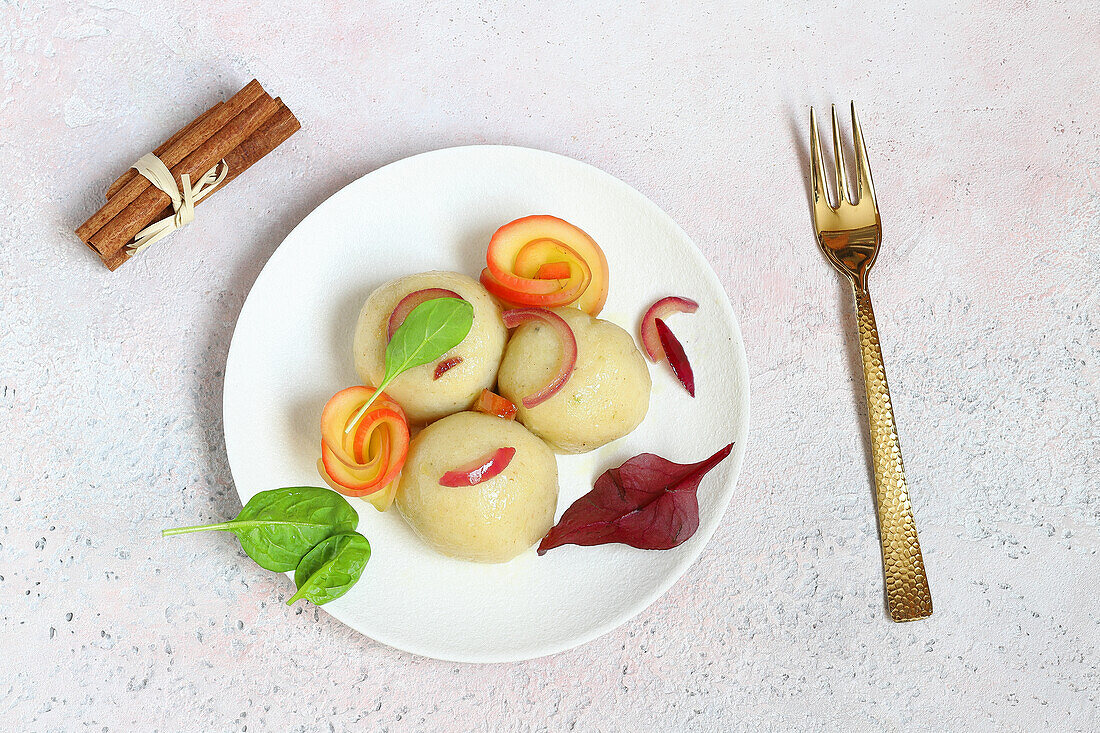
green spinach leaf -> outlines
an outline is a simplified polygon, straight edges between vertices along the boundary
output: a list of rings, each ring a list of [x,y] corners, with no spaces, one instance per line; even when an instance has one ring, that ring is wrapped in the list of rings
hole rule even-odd
[[[332,536],[353,531],[358,524],[358,515],[344,497],[329,489],[314,487],[290,487],[261,492],[250,499],[235,519],[217,524],[176,528],[163,530],[161,535],[166,536],[209,530],[231,531],[237,536],[245,552],[264,569],[279,572],[294,570],[303,558],[319,543]]]
[[[473,315],[473,306],[467,301],[449,297],[443,297],[425,301],[412,310],[395,332],[386,349],[384,378],[370,398],[349,422],[345,432],[350,433],[371,405],[393,379],[405,371],[435,360],[463,341],[472,327]]]
[[[286,603],[290,605],[303,598],[320,605],[342,596],[357,582],[371,554],[371,549],[366,537],[356,532],[350,532],[329,537],[321,542],[303,557],[294,574],[297,591]]]
[[[386,371],[383,383],[388,382],[404,371],[435,360],[460,343],[468,334],[472,326],[473,308],[469,302],[452,298],[437,298],[425,302],[416,307],[397,330],[387,346],[385,355]]]

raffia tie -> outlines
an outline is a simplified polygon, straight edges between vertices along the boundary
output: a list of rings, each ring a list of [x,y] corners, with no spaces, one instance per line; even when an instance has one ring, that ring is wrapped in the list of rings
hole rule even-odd
[[[177,188],[174,177],[168,168],[154,153],[148,153],[142,157],[131,167],[171,198],[174,214],[150,225],[135,235],[135,240],[126,246],[133,257],[149,246],[193,221],[195,204],[215,189],[225,178],[229,170],[228,164],[223,159],[209,170],[192,186],[189,173],[181,175],[181,186]]]

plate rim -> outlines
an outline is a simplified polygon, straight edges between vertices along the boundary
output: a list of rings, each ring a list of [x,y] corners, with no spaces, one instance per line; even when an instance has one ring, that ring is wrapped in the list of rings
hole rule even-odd
[[[337,621],[358,634],[398,651],[447,662],[470,664],[490,664],[511,663],[543,658],[585,645],[635,618],[662,598],[686,574],[709,544],[731,505],[744,461],[751,422],[751,401],[747,354],[740,324],[724,285],[698,246],[671,215],[627,182],[587,162],[558,153],[531,147],[502,144],[476,144],[436,148],[401,158],[369,171],[340,187],[307,213],[284,237],[271,254],[250,286],[235,320],[226,359],[222,387],[222,429],[227,461],[237,497],[243,501],[230,451],[227,431],[228,391],[226,387],[235,357],[240,351],[237,338],[238,326],[257,287],[269,273],[272,263],[278,259],[285,243],[331,202],[371,175],[422,157],[463,150],[517,151],[523,154],[550,156],[587,169],[621,187],[665,217],[676,233],[688,243],[691,254],[702,267],[703,276],[724,295],[719,301],[733,328],[736,346],[740,351],[735,378],[742,384],[741,422],[737,425],[741,438],[734,445],[728,479],[722,489],[726,493],[719,516],[695,548],[678,562],[669,573],[636,603],[589,630],[559,643],[546,643],[518,653],[495,653],[492,649],[480,654],[454,655],[418,648],[414,645],[388,638],[386,633],[366,633],[344,619],[336,609],[319,608]]]

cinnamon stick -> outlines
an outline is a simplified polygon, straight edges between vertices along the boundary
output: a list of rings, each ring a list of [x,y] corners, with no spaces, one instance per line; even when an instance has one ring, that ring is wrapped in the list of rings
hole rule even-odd
[[[192,181],[196,181],[213,166],[252,134],[275,112],[277,105],[269,96],[260,97],[178,163],[169,168],[179,186],[182,174],[189,174]],[[171,202],[170,196],[148,184],[141,193],[91,237],[89,243],[100,255],[104,262],[113,261],[120,250],[124,248],[138,232],[153,221],[155,216]],[[140,179],[136,178],[121,190],[116,198],[121,198],[127,189],[138,184]]]
[[[300,123],[280,99],[276,98],[277,110],[261,124],[259,128],[235,148],[224,156],[228,169],[227,176],[214,191],[219,190],[254,164],[271,152],[300,128]],[[104,264],[112,271],[130,258],[130,249],[122,246],[114,255],[103,258]],[[170,214],[172,210],[170,204],[153,217],[152,221],[158,220]],[[210,199],[213,193],[197,202],[197,206]]]
[[[257,80],[253,80],[240,91],[215,110],[200,123],[194,126],[190,131],[165,149],[159,157],[170,170],[188,157],[230,123],[245,110],[262,98],[270,99]],[[142,176],[135,176],[126,184],[99,210],[76,230],[77,237],[87,243],[132,203],[149,190],[155,191],[159,196],[166,196]],[[198,177],[192,172],[192,178]],[[162,207],[156,206],[157,212]],[[100,251],[98,246],[92,247]]]
[[[169,148],[193,132],[197,126],[224,104],[219,101],[186,126],[179,130],[171,137],[155,149],[153,153],[162,159]],[[114,181],[106,191],[105,198],[110,201],[118,191],[138,174],[133,168],[129,168]],[[191,139],[195,139],[195,147],[203,141],[192,135]]]
[[[213,192],[217,191],[272,151],[300,129],[300,123],[280,99],[276,97],[277,109],[254,133],[224,158],[229,168],[227,176]]]

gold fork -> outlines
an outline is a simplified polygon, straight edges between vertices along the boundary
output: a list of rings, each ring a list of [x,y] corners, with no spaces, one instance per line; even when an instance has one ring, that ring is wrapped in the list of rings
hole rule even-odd
[[[810,158],[814,222],[819,245],[826,257],[852,284],[856,302],[859,338],[865,384],[876,491],[876,504],[889,612],[894,621],[909,621],[931,616],[932,602],[905,479],[900,448],[872,304],[867,287],[867,276],[876,258],[881,240],[881,223],[863,137],[853,101],[851,109],[853,139],[856,161],[856,197],[851,201],[841,146],[841,135],[834,104],[832,108],[833,145],[837,188],[834,196],[836,207],[829,202],[815,114],[812,108],[810,115]]]

